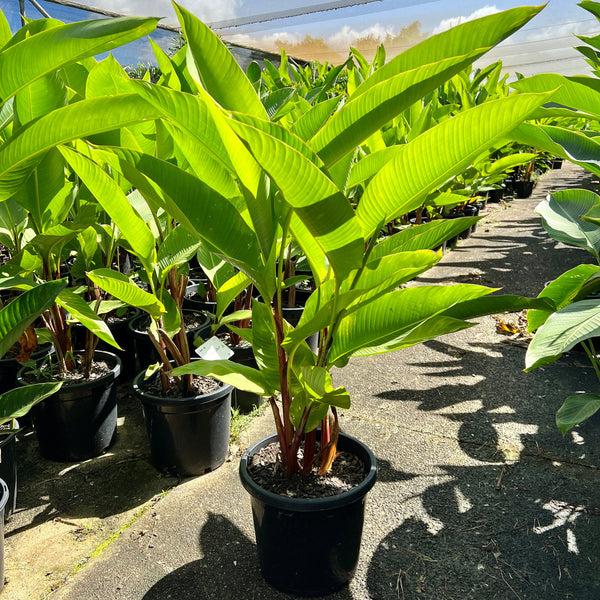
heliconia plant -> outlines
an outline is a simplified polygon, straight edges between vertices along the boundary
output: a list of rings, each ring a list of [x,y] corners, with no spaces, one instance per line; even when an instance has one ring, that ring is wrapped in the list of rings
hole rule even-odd
[[[93,56],[145,35],[154,29],[157,19],[127,18],[96,20],[66,25],[53,19],[33,20],[12,36],[4,15],[0,13],[0,66],[2,73],[0,90],[0,219],[11,246],[11,260],[1,268],[0,288],[36,293],[41,281],[61,280],[61,263],[69,254],[70,245],[78,239],[80,259],[88,250],[93,254],[97,244],[94,228],[97,209],[86,210],[80,206],[80,186],[58,148],[77,139],[117,131],[125,135],[147,116],[143,109],[149,107],[134,94],[108,95],[107,78],[94,77],[99,65]],[[113,336],[99,314],[99,302],[88,303],[74,288],[63,288],[58,294],[55,301],[41,316],[56,351],[55,356],[59,370],[63,373],[76,368],[69,319],[78,322],[109,344],[116,345]],[[82,368],[89,375],[96,338],[88,335]],[[90,302],[97,300],[92,286],[88,285]]]
[[[550,93],[513,95],[480,105],[423,132],[378,166],[366,186],[358,207],[354,208],[345,194],[357,147],[394,117],[474,61],[533,17],[540,8],[517,8],[457,27],[427,40],[388,62],[360,84],[339,110],[317,104],[304,115],[302,126],[287,128],[272,121],[256,90],[217,36],[189,12],[175,4],[187,45],[186,70],[197,83],[193,94],[171,87],[135,81],[136,96],[158,114],[173,143],[175,161],[151,154],[130,145],[102,149],[113,153],[112,170],[121,173],[153,206],[163,208],[215,255],[238,271],[220,291],[234,297],[251,282],[259,292],[251,307],[252,328],[238,331],[252,343],[258,370],[225,361],[201,361],[176,368],[173,373],[211,376],[244,390],[270,397],[286,475],[318,466],[325,473],[336,456],[337,410],[350,407],[349,393],[332,382],[331,367],[346,365],[351,357],[392,351],[474,325],[465,319],[494,312],[539,305],[518,296],[490,296],[494,289],[473,285],[399,287],[439,262],[442,254],[430,250],[469,224],[440,222],[402,231],[387,239],[378,239],[381,225],[421,205],[426,196],[477,160],[494,144],[510,137],[513,130],[552,97]],[[285,251],[292,242],[303,250],[317,285],[296,328],[283,319],[282,297],[288,282],[284,276]],[[304,339],[318,331],[320,338],[317,354],[311,351]],[[321,426],[321,450],[316,450],[317,426]],[[298,454],[304,443],[304,459]]]

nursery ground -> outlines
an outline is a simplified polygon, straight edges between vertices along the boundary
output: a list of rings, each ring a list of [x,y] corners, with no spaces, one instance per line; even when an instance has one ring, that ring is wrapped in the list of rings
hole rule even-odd
[[[379,480],[368,498],[361,559],[354,580],[331,599],[431,600],[554,599],[589,600],[600,598],[600,418],[595,417],[563,438],[554,425],[554,414],[566,396],[576,391],[597,389],[598,382],[582,355],[572,352],[554,365],[523,374],[525,350],[523,339],[498,333],[496,320],[489,316],[473,328],[393,354],[353,360],[348,368],[335,373],[336,383],[347,385],[354,403],[351,411],[341,417],[342,430],[368,443],[379,460]],[[119,438],[107,455],[81,464],[56,464],[40,459],[32,433],[19,439],[19,508],[6,525],[6,575],[4,600],[26,600],[50,597],[54,600],[288,599],[265,584],[258,571],[249,499],[237,477],[240,450],[273,430],[268,412],[255,419],[232,450],[231,459],[212,474],[179,482],[162,476],[152,468],[140,410],[124,387],[121,392]],[[462,242],[418,283],[469,282],[504,288],[504,292],[535,296],[548,281],[576,264],[593,261],[585,251],[563,247],[548,238],[534,209],[547,191],[598,184],[576,167],[567,165],[542,177],[531,198],[493,205],[473,236]]]

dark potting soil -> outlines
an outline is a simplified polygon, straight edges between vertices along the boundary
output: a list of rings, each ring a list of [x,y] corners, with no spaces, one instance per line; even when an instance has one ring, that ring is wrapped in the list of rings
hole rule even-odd
[[[216,335],[220,341],[232,350],[237,348],[241,349],[250,347],[252,345],[248,341],[241,339],[239,343],[236,344],[232,343],[231,337],[229,333],[221,333]]]
[[[66,373],[60,373],[57,368],[56,364],[49,365],[45,364],[41,367],[39,375],[32,371],[23,373],[23,378],[26,382],[31,384],[46,381],[62,381],[64,386],[76,384],[97,379],[111,372],[112,368],[109,364],[104,361],[98,361],[93,363],[89,378],[85,378],[83,369],[79,360],[77,360],[77,365],[75,369]]]
[[[129,319],[135,314],[135,310],[128,310],[122,314],[120,311],[115,311],[108,314],[106,318],[106,324],[113,325],[125,321]]]
[[[161,384],[160,377],[156,376],[144,386],[144,391],[150,394],[158,397],[175,398],[181,398],[207,394],[217,390],[224,385],[220,382],[207,377],[199,376],[194,376],[191,385],[191,393],[185,393],[178,388],[173,377],[169,377],[170,388],[167,392],[163,392]]]
[[[256,484],[268,491],[279,495],[297,498],[319,498],[336,496],[357,486],[364,480],[365,476],[363,462],[356,456],[347,452],[340,452],[336,458],[329,473],[320,477],[317,466],[310,473],[305,475],[298,473],[287,479],[283,476],[283,467],[281,462],[279,442],[274,442],[263,448],[252,456],[248,468],[248,472]]]

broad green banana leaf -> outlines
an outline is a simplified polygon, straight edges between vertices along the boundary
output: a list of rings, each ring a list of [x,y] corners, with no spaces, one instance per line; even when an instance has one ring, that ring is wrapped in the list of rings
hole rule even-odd
[[[600,262],[600,228],[597,224],[586,221],[581,218],[595,208],[600,208],[600,196],[591,191],[582,189],[571,189],[549,194],[534,210],[541,215],[544,228],[553,239],[566,244],[583,248],[589,252]]]
[[[595,299],[575,302],[550,315],[546,321],[537,331],[533,339],[530,343],[526,355],[526,371],[530,371],[538,367],[553,363],[565,352],[571,349],[579,342],[600,335],[600,300]]]
[[[17,419],[27,414],[34,405],[55,393],[61,388],[63,381],[56,383],[39,383],[10,390],[0,395],[0,426],[14,419]]]
[[[56,297],[67,287],[68,281],[64,279],[40,284],[20,295],[14,300],[5,306],[0,312],[0,357],[3,357],[6,353],[40,314],[54,304]]]
[[[571,429],[592,416],[600,409],[600,395],[588,393],[574,395],[567,398],[559,410],[556,415],[556,423],[558,427],[564,435]]]
[[[2,75],[0,82],[0,100],[4,101],[34,81],[66,65],[110,50],[146,35],[155,29],[158,19],[154,18],[124,17],[86,21],[53,27],[30,37],[20,43],[8,47],[0,51],[0,71]]]
[[[449,119],[426,131],[411,142],[403,146],[401,151],[379,171],[366,188],[357,208],[357,214],[367,237],[373,235],[379,225],[420,206],[428,194],[464,170],[487,149],[507,137],[537,107],[550,98],[549,94],[535,95],[516,95],[485,103]]]
[[[53,111],[33,121],[21,129],[5,144],[0,149],[0,202],[13,195],[23,183],[46,151],[53,147],[75,139],[89,136],[93,134],[120,128],[144,119],[156,119],[162,116],[161,112],[146,102],[137,94],[118,95],[83,100]]]

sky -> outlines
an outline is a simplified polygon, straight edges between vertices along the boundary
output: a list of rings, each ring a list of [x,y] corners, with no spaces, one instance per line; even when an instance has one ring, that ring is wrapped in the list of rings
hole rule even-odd
[[[461,22],[524,4],[517,0],[363,0],[209,0],[178,0],[181,4],[210,25],[227,41],[277,52],[276,41],[284,40],[292,44],[301,42],[307,34],[315,38],[321,38],[327,43],[326,58],[333,63],[343,62],[353,41],[369,35],[376,41],[397,35],[402,29],[418,20],[421,33],[435,34]],[[581,43],[573,34],[596,35],[600,33],[600,23],[588,12],[577,6],[577,0],[550,0],[542,12],[517,33],[486,55],[481,66],[501,58],[507,71],[531,75],[538,72],[557,72],[567,75],[587,73],[590,68],[572,47]],[[177,26],[170,0],[75,0],[101,9],[124,14],[164,17],[162,23]],[[135,64],[139,62],[155,62],[149,46],[146,42],[115,53],[121,64]],[[53,17],[66,21],[94,18],[91,14],[39,0],[44,9]],[[13,30],[18,28],[18,0],[0,0],[0,7],[8,18]],[[172,42],[173,33],[162,30],[151,36],[165,49]],[[40,16],[33,6],[26,0],[26,15],[32,19]],[[386,48],[389,57],[403,48],[401,41],[396,48]],[[332,6],[359,4],[325,11]],[[277,18],[283,14],[297,15],[289,18]]]

